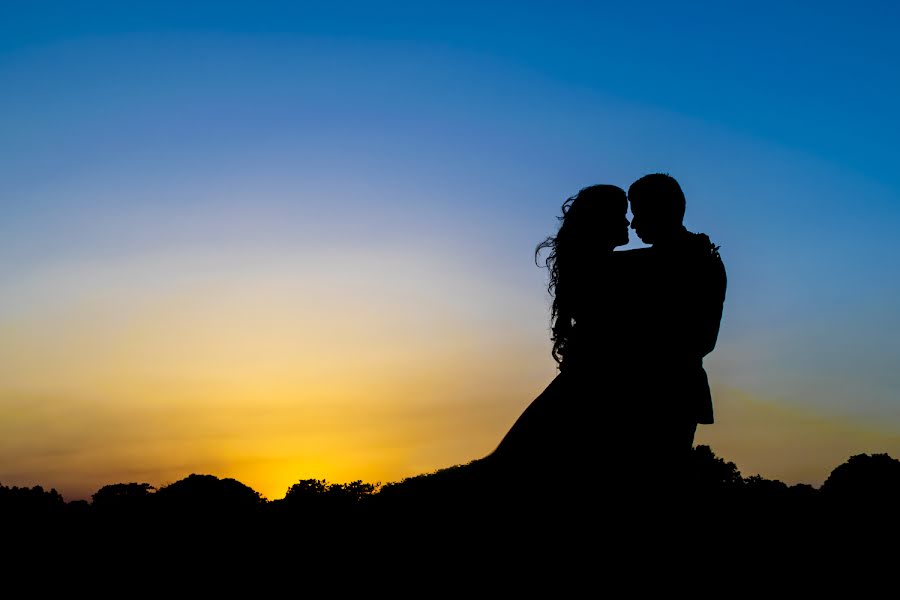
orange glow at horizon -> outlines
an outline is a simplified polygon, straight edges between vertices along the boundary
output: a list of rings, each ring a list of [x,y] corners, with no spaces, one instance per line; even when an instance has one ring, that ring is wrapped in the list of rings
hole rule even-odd
[[[242,268],[221,259],[127,260],[76,266],[35,278],[21,296],[27,300],[0,325],[0,454],[4,459],[2,484],[56,486],[67,497],[85,497],[106,483],[137,479],[158,486],[198,471],[238,479],[271,498],[281,498],[289,485],[303,478],[383,483],[471,460],[490,452],[524,407],[554,375],[540,323],[529,332],[491,324],[492,298],[511,294],[439,257],[413,258],[375,251],[334,257],[320,265],[290,265],[271,258],[268,270]],[[506,305],[527,323],[529,309],[540,320],[543,306]]]

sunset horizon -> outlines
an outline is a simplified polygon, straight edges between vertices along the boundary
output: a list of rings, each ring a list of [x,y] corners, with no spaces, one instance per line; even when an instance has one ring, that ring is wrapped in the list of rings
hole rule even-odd
[[[651,2],[630,6],[563,4],[344,4],[340,9],[302,3],[95,3],[10,4],[0,8],[0,129],[0,485],[54,488],[67,500],[87,500],[104,485],[133,482],[162,487],[194,473],[239,480],[273,501],[300,479],[384,484],[466,463],[490,454],[517,419],[559,372],[551,353],[548,272],[535,263],[535,246],[557,231],[563,202],[590,184],[627,186],[647,173],[669,173],[685,190],[687,230],[709,234],[728,269],[728,287],[717,347],[703,360],[712,390],[715,423],[698,427],[695,440],[748,475],[819,487],[833,469],[857,453],[900,455],[900,274],[892,265],[900,253],[900,178],[895,133],[900,131],[900,44],[893,31],[900,9],[888,4],[863,9],[827,3],[815,11],[767,2],[750,12],[734,7]],[[627,432],[640,444],[641,422],[598,423]],[[627,249],[645,247],[632,230]]]

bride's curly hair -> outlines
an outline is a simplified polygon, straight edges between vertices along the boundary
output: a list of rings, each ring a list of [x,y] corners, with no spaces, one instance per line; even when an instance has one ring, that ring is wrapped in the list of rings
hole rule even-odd
[[[560,225],[556,235],[547,237],[535,248],[535,263],[541,267],[540,257],[543,250],[549,250],[542,264],[549,270],[548,291],[553,299],[551,309],[551,326],[552,356],[561,366],[572,337],[575,313],[574,307],[579,286],[578,279],[584,265],[584,242],[592,236],[602,235],[602,229],[597,227],[597,218],[605,213],[602,204],[610,202],[612,198],[627,203],[624,191],[616,186],[608,185],[593,185],[582,189],[575,195],[566,199],[561,208]]]

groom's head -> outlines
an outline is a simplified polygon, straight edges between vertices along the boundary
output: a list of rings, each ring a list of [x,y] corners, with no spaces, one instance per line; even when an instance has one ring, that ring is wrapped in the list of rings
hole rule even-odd
[[[677,181],[666,174],[657,173],[647,175],[637,180],[629,187],[628,195],[633,217],[631,226],[642,241],[648,244],[654,244],[669,237],[682,229],[682,224],[685,211],[685,197]]]

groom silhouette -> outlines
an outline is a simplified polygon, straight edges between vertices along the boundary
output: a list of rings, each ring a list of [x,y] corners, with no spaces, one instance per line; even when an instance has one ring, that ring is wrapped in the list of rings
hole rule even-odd
[[[683,224],[686,202],[680,184],[668,174],[645,175],[630,186],[628,196],[633,216],[631,226],[649,248],[627,251],[640,265],[637,297],[633,306],[634,322],[632,332],[638,339],[634,387],[641,417],[641,447],[645,459],[659,466],[671,482],[683,481],[683,470],[690,455],[697,424],[713,424],[712,398],[702,359],[716,347],[726,290],[726,272],[717,248],[706,235],[689,232]]]

